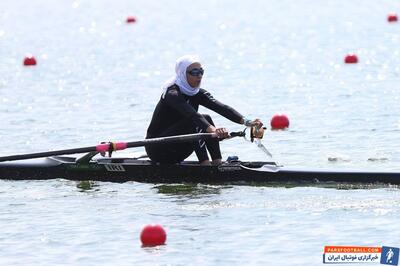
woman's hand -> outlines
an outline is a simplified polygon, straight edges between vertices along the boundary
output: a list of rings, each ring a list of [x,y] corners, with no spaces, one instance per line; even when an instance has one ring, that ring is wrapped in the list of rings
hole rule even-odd
[[[262,128],[263,124],[261,120],[257,118],[257,119],[252,120],[243,118],[243,124],[248,127],[251,127]]]
[[[215,128],[215,127],[211,125],[207,128],[207,132],[210,133],[214,133],[216,134],[218,138],[223,139],[227,138],[229,137],[229,133],[226,128]]]
[[[251,125],[259,129],[263,127],[263,124],[261,120],[257,118],[258,119],[256,119],[251,122],[253,124]]]
[[[227,138],[229,137],[229,133],[226,128],[216,128],[215,133],[217,134],[218,138],[223,139]]]

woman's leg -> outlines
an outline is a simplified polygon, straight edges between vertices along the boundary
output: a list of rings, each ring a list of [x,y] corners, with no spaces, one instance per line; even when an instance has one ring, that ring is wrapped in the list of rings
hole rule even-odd
[[[158,144],[145,146],[147,154],[152,161],[162,163],[178,163],[183,161],[193,153],[194,149],[193,144],[185,142],[186,143],[166,144]],[[192,125],[190,120],[183,120],[171,126],[167,129],[157,136],[147,136],[147,138],[160,137],[195,133]]]
[[[209,157],[207,151],[206,144],[205,140],[201,139],[199,139],[199,140],[193,143],[192,146],[201,165],[210,165]],[[198,133],[204,133],[200,128],[196,127],[195,128],[195,132]]]
[[[216,138],[212,138],[204,141],[206,147],[209,152],[212,159],[212,164],[217,164],[217,165],[221,163],[221,157],[222,159],[219,142],[219,139]],[[214,126],[215,126],[214,122],[208,114],[203,114],[203,115],[208,122]]]
[[[189,157],[194,150],[201,165],[210,165],[207,149],[210,153],[213,164],[221,164],[221,154],[219,144],[219,140],[215,138],[212,139],[204,140],[199,140],[193,143],[166,144],[150,145],[145,147],[147,154],[152,161],[163,163],[178,163]],[[160,137],[196,133],[202,133],[202,130],[194,125],[192,121],[185,119],[173,125],[157,136],[146,136],[149,137]],[[209,115],[205,114],[204,116],[210,124],[215,125]]]
[[[165,163],[170,164],[179,163],[183,161],[193,153],[193,146],[189,143],[183,143],[179,144],[163,144],[151,145],[145,146],[146,153],[152,161],[160,163]]]

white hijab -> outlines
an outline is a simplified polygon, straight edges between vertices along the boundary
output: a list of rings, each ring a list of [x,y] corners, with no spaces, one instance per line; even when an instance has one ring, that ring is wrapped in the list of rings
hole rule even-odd
[[[163,93],[162,98],[164,98],[168,87],[172,86],[174,84],[178,85],[180,89],[181,92],[186,95],[191,96],[196,95],[199,91],[200,87],[191,87],[188,82],[186,77],[186,73],[187,69],[191,64],[200,62],[199,57],[195,55],[185,55],[177,59],[176,63],[175,68],[176,75],[172,77],[164,84],[163,89]]]

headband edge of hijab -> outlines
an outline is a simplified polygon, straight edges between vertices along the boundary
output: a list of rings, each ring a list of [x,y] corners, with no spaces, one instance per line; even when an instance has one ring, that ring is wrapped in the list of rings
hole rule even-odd
[[[167,90],[171,85],[175,84],[179,86],[181,92],[186,95],[190,96],[194,96],[195,95],[199,92],[200,88],[198,87],[194,87],[190,86],[187,80],[186,75],[187,68],[192,64],[195,63],[200,63],[200,58],[196,55],[185,55],[181,57],[180,57],[176,60],[175,69],[175,76],[171,77],[164,85],[163,88],[163,92],[164,90],[162,97],[164,98]]]

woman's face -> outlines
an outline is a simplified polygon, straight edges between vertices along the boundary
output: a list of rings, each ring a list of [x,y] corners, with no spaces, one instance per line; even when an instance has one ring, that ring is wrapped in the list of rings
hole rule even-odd
[[[194,63],[190,65],[189,66],[186,71],[186,76],[188,83],[191,87],[199,87],[201,83],[202,77],[204,73],[204,71],[202,68],[200,63]]]

